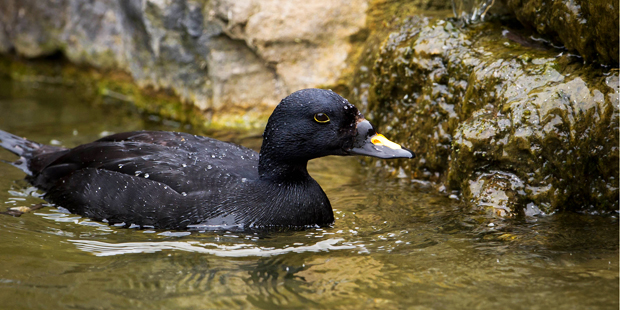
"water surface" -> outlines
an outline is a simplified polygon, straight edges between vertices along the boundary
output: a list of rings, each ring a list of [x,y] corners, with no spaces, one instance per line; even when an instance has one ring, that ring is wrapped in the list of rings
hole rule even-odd
[[[184,232],[128,229],[105,225],[48,207],[18,217],[0,216],[0,303],[7,309],[311,309],[619,309],[618,222],[616,217],[567,214],[509,220],[502,220],[462,208],[457,200],[415,190],[409,182],[385,176],[351,158],[332,157],[311,162],[310,171],[329,196],[337,218],[333,228],[263,234],[230,232]],[[78,90],[52,85],[15,83],[0,80],[0,128],[40,142],[72,146],[91,141],[109,133],[141,129],[192,130],[176,123],[164,121],[119,106],[112,100],[94,106],[75,95]],[[18,169],[2,164],[0,170],[0,209],[42,203]],[[213,136],[257,148],[260,144],[259,137],[231,136],[224,132],[208,132]],[[0,159],[11,160],[16,157],[2,150]]]

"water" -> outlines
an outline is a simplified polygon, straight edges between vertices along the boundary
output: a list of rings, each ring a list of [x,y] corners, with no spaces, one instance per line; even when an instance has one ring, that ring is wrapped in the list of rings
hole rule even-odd
[[[452,0],[452,6],[454,15],[461,20],[466,23],[474,23],[478,22],[483,21],[490,8],[495,4],[495,0]]]
[[[286,308],[317,309],[619,309],[618,223],[617,218],[568,214],[510,220],[503,220],[465,209],[456,200],[414,190],[409,182],[386,177],[351,158],[333,158],[312,161],[309,169],[331,199],[337,219],[333,228],[262,234],[230,232],[186,232],[126,229],[102,224],[49,207],[16,217],[0,215],[0,301],[3,309],[264,309]],[[146,128],[172,130],[186,129],[177,124],[153,122],[138,113],[115,106],[113,102],[91,105],[78,98],[74,90],[63,87],[0,82],[0,128],[43,142],[72,146],[93,140],[106,133]],[[23,173],[7,165],[0,165],[0,209],[42,202],[23,179]],[[257,148],[261,142],[256,138],[229,137],[226,133],[209,133]],[[14,159],[8,152],[0,152],[0,159]]]

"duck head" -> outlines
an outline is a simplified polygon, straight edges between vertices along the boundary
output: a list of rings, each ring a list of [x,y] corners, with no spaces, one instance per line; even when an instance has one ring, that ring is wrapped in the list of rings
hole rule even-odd
[[[267,160],[292,163],[296,162],[304,163],[311,159],[329,155],[361,155],[382,158],[411,158],[415,156],[413,152],[377,133],[371,123],[365,119],[358,109],[344,98],[329,90],[315,89],[305,89],[293,93],[282,100],[270,117],[263,136],[263,142],[260,153],[261,161]]]

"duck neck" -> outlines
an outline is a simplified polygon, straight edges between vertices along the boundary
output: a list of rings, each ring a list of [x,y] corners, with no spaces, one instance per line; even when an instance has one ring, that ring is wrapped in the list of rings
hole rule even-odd
[[[282,182],[293,183],[306,181],[311,178],[307,170],[307,160],[287,161],[281,160],[277,160],[261,154],[259,160],[258,171],[260,179],[269,180],[276,182]]]
[[[256,189],[261,192],[255,196],[263,197],[264,207],[261,218],[253,221],[253,225],[262,226],[278,226],[301,227],[312,225],[327,226],[334,222],[333,212],[328,198],[317,182],[307,173],[307,160],[299,161],[290,161],[276,160],[262,155],[259,160],[259,181],[255,184],[261,184]]]

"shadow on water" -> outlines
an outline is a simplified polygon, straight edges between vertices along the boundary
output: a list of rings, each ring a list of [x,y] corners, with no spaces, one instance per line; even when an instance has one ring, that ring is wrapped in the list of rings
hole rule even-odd
[[[618,309],[618,222],[615,216],[591,216],[568,214],[505,220],[462,208],[457,200],[413,190],[409,182],[385,177],[354,159],[333,157],[310,162],[311,173],[323,187],[335,209],[336,223],[332,228],[274,233],[207,232],[181,232],[127,229],[97,223],[49,206],[20,217],[0,216],[0,299],[7,309],[56,309],[60,308],[107,309],[145,308],[152,309],[263,309],[286,308],[321,309],[446,309],[462,308],[559,309]],[[142,129],[187,130],[180,124],[151,120],[137,112],[104,104],[93,106],[82,102],[68,88],[0,81],[0,112],[0,128],[42,142],[72,146],[93,140],[106,133]],[[3,164],[0,169],[0,202],[2,208],[42,203],[19,170]],[[261,140],[236,138],[238,142],[257,149]],[[7,152],[0,152],[0,159],[15,159]],[[231,138],[214,131],[208,135]]]

